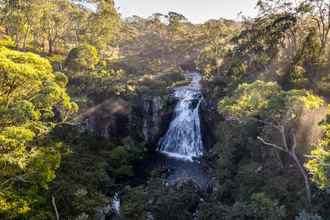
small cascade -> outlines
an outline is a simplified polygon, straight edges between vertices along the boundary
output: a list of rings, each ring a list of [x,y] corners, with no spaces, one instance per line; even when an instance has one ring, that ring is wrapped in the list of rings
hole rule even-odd
[[[119,217],[120,213],[120,198],[118,193],[115,193],[114,197],[113,197],[111,206],[116,215],[118,215]]]
[[[191,84],[184,86],[176,88],[174,95],[178,100],[175,110],[175,116],[170,124],[169,128],[164,137],[160,139],[160,152],[164,153],[172,157],[189,160],[193,160],[193,158],[201,157],[203,154],[203,147],[201,130],[199,113],[199,109],[202,99],[201,88],[200,83],[201,77],[199,73],[194,72],[192,73],[187,73],[186,76],[187,78],[191,79]]]
[[[113,197],[110,203],[106,206],[102,207],[100,207],[96,210],[96,214],[94,219],[97,220],[104,220],[108,219],[109,216],[115,217],[119,217],[120,215],[120,207],[121,203],[119,194],[120,193],[116,192]]]

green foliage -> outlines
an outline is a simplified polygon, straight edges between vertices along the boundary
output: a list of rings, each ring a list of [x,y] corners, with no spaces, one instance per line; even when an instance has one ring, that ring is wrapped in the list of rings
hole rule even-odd
[[[132,220],[146,219],[147,218],[147,214],[145,206],[148,198],[148,194],[144,191],[143,187],[135,187],[137,188],[130,189],[129,192],[124,195],[123,200],[124,202],[121,208],[122,213],[127,219]]]
[[[90,10],[83,6],[82,2],[76,1],[74,2],[67,0],[60,1],[54,0],[45,1],[41,0],[35,0],[33,1],[0,1],[1,8],[0,12],[2,16],[2,24],[11,38],[15,40],[14,46],[18,48],[28,48],[53,54],[54,52],[65,51],[73,45],[80,45],[85,43],[95,45],[98,49],[107,50],[109,45],[113,42],[114,38],[120,24],[119,16],[114,5],[113,1],[98,0],[89,2],[95,5],[95,10]]]
[[[59,72],[55,72],[54,75],[55,73],[55,79],[58,84],[63,87],[66,87],[68,83],[68,81],[69,81],[67,76],[63,73]]]
[[[249,163],[240,162],[242,163],[239,167],[237,172],[236,179],[239,183],[239,188],[237,193],[239,199],[240,197],[243,201],[248,199],[251,195],[253,192],[257,192],[259,190],[265,185],[265,181],[258,171],[262,165],[261,164],[254,161],[250,161]]]
[[[311,151],[310,159],[305,165],[305,166],[312,176],[312,181],[316,183],[320,189],[325,190],[326,190],[330,189],[330,148],[329,150],[330,142],[330,127],[329,120],[325,126],[325,132],[323,137],[319,144],[315,147],[315,149]]]
[[[203,76],[208,79],[212,77],[217,68],[216,62],[214,56],[216,56],[212,53],[212,49],[211,47],[207,47],[203,49],[198,58],[197,63],[198,70],[202,72]]]
[[[65,60],[64,56],[60,55],[51,55],[53,56],[48,56],[47,58],[50,62],[51,63],[54,70],[57,71],[62,71],[63,69],[63,65],[64,67]]]
[[[217,74],[220,68],[223,63],[225,55],[228,54],[231,49],[230,43],[226,41],[223,36],[223,38],[219,39],[216,38],[214,42],[213,42],[202,50],[196,62],[197,67],[199,71],[203,74],[204,78],[208,79],[212,79],[213,76]],[[238,71],[237,75],[242,75],[244,74],[246,69],[244,65],[242,65],[236,70]]]
[[[9,35],[0,37],[0,219],[53,219],[49,195],[55,195],[61,218],[74,219],[78,217],[93,219],[96,207],[109,203],[109,195],[129,184],[136,185],[136,164],[143,156],[144,146],[132,142],[114,146],[107,140],[56,126],[58,122],[65,121],[78,109],[67,94],[65,86],[70,86],[70,93],[86,107],[92,107],[114,96],[122,98],[129,102],[138,95],[149,96],[167,95],[173,87],[187,84],[178,66],[194,69],[194,62],[205,78],[203,95],[222,100],[218,105],[218,111],[228,118],[235,118],[241,121],[252,118],[275,124],[298,124],[299,114],[306,110],[315,110],[324,106],[325,101],[313,93],[329,97],[328,25],[329,7],[325,0],[307,0],[295,6],[293,2],[265,0],[258,1],[260,13],[256,19],[237,22],[220,19],[196,25],[189,23],[183,15],[173,12],[163,15],[158,13],[147,19],[135,17],[126,21],[121,20],[112,0],[64,1],[53,0],[13,1],[0,1],[0,11],[3,28]],[[220,125],[217,130],[216,145],[207,152],[206,161],[212,171],[213,192],[206,193],[202,200],[198,190],[192,183],[180,183],[175,186],[166,186],[162,178],[150,178],[146,185],[132,188],[126,186],[121,211],[126,219],[147,219],[150,211],[156,219],[267,219],[292,219],[302,207],[299,201],[301,186],[290,161],[285,156],[259,147],[256,137],[261,134],[275,140],[277,135],[254,121],[242,123],[224,121],[215,123]],[[319,189],[313,188],[315,195],[325,197],[322,203],[314,195],[313,204],[315,209],[325,209],[328,203],[327,194],[330,188],[329,173],[330,156],[329,151],[330,139],[329,122],[325,127],[324,137],[314,148],[305,166],[311,174],[311,178]],[[16,48],[50,55],[44,59],[32,53],[25,53],[7,49]],[[322,219],[318,216],[302,212],[297,219]],[[62,72],[64,63],[67,67],[70,79]],[[312,135],[312,131],[305,129],[306,138]],[[84,7],[86,2],[93,4],[93,9]],[[216,118],[213,114],[205,117],[209,120]],[[210,133],[212,128],[206,127],[205,133]],[[59,134],[54,135],[54,127]]]
[[[319,110],[324,106],[325,102],[322,98],[314,95],[310,92],[305,90],[291,90],[285,91],[280,88],[277,83],[271,82],[255,81],[249,84],[245,83],[240,85],[231,96],[226,96],[219,104],[218,108],[220,113],[224,113],[229,118],[237,119],[241,122],[256,122],[256,127],[260,121],[262,121],[258,127],[264,131],[260,134],[273,138],[271,143],[276,143],[276,130],[272,127],[277,125],[284,126],[286,130],[292,124],[298,121],[304,111]],[[221,154],[225,155],[229,154],[230,158],[242,159],[236,162],[239,166],[233,166],[220,156],[222,162],[219,163],[220,172],[233,169],[230,173],[233,184],[225,178],[224,188],[226,182],[232,185],[231,189],[236,193],[236,198],[246,201],[251,194],[261,189],[266,191],[271,195],[273,191],[277,192],[276,197],[281,198],[288,204],[292,204],[289,197],[296,196],[289,191],[290,185],[297,180],[291,179],[292,183],[285,183],[285,177],[279,171],[283,169],[281,164],[283,163],[280,154],[269,155],[265,156],[266,150],[258,150],[256,143],[256,137],[261,136],[257,133],[249,139],[244,141],[240,141],[237,145],[241,147],[245,146],[249,149],[240,152],[225,148],[226,152]],[[312,173],[315,173],[315,179],[327,179],[324,175],[327,172],[318,167],[314,163]],[[227,133],[234,134],[233,132],[227,131]],[[260,125],[265,123],[264,128]],[[316,157],[321,157],[318,153]],[[220,179],[223,174],[219,174]],[[256,212],[262,214],[260,210]],[[267,183],[266,179],[271,181]],[[276,185],[274,181],[278,181]],[[292,129],[291,132],[296,132]],[[281,141],[278,146],[281,146]],[[296,201],[296,205],[299,207]]]
[[[238,61],[238,62],[233,63],[228,72],[229,72],[229,75],[235,79],[239,79],[243,77],[246,72],[247,66],[242,62]]]
[[[290,74],[290,82],[294,84],[296,84],[296,86],[303,87],[308,83],[308,78],[306,76],[306,72],[304,68],[300,66],[294,66],[294,67],[291,73]]]
[[[103,51],[107,51],[108,47],[107,46],[111,45],[116,37],[116,34],[118,31],[121,23],[119,15],[115,7],[114,1],[110,0],[96,0],[97,9],[95,13],[91,14],[88,18],[88,22],[86,23],[84,28],[87,28],[88,32],[85,37],[88,43],[95,46],[98,50]]]
[[[284,207],[279,205],[277,201],[274,201],[269,198],[263,193],[256,193],[252,195],[250,203],[248,205],[248,209],[250,210],[254,210],[251,212],[255,214],[252,215],[255,219],[267,219],[272,220],[281,219],[285,219],[286,215]]]
[[[76,48],[73,48],[68,55],[65,62],[67,67],[72,70],[76,71],[80,71],[93,70],[99,62],[99,57],[97,49],[93,46],[87,44]]]
[[[160,178],[151,178],[146,187],[138,187],[130,189],[124,194],[122,210],[126,219],[132,220],[145,219],[149,210],[156,219],[163,220],[171,219],[186,220],[193,219],[192,211],[197,208],[200,199],[199,190],[193,182],[185,182],[172,186],[165,187],[164,180]]]
[[[224,205],[220,203],[210,202],[204,202],[199,205],[198,214],[198,220],[220,220],[231,219],[230,214],[231,216],[231,207]]]
[[[19,103],[24,100],[30,102],[37,108],[42,108],[41,116],[46,116],[46,114],[53,111],[53,107],[56,106],[61,107],[62,105],[64,110],[76,111],[76,106],[70,102],[70,98],[66,93],[65,87],[57,84],[55,75],[52,72],[52,68],[48,61],[32,53],[24,53],[11,50],[4,48],[0,48],[0,67],[4,75],[0,80],[1,89],[0,90],[0,101],[2,105],[5,105],[12,109]]]
[[[201,51],[196,61],[196,65],[198,69],[203,75],[205,79],[211,80],[215,76],[219,74],[223,76],[223,70],[222,66],[226,64],[226,57],[231,51],[233,47],[232,40],[231,42],[232,37],[236,35],[237,30],[240,28],[239,25],[230,25],[230,23],[223,19],[213,20],[208,21],[201,25],[202,32],[205,36],[204,39],[200,39],[199,41],[205,41],[205,47]],[[244,66],[242,66],[242,72],[245,72]]]
[[[220,185],[219,196],[225,200],[223,201],[231,201],[249,197],[251,192],[255,188],[254,186],[258,185],[257,180],[260,179],[253,169],[244,169],[245,164],[240,161],[250,157],[251,152],[247,149],[253,149],[254,143],[250,141],[256,135],[257,129],[255,123],[240,124],[236,123],[229,123],[227,121],[219,123],[216,134],[217,140],[213,151],[216,155],[218,160],[212,163],[216,163],[216,170],[218,181]],[[251,187],[251,180],[250,175],[256,178],[253,182],[252,190],[247,188],[249,184]],[[243,179],[243,177],[247,177],[247,179]],[[243,189],[240,192],[239,188]]]
[[[60,168],[56,172],[57,177],[50,187],[52,194],[56,195],[57,206],[63,218],[74,219],[83,213],[90,219],[94,219],[96,209],[104,206],[110,202],[110,196],[119,191],[135,179],[134,166],[143,158],[144,146],[134,143],[130,140],[121,140],[124,142],[123,146],[116,146],[107,139],[103,137],[97,136],[87,133],[82,133],[79,128],[66,125],[62,125],[53,130],[53,134],[57,139],[62,141],[68,147],[63,153],[63,157]]]
[[[16,44],[15,45],[15,41],[12,40],[12,38],[6,35],[3,35],[0,40],[0,45],[1,47],[5,47],[14,48]]]
[[[240,85],[234,92],[232,96],[228,96],[219,102],[218,110],[220,112],[244,119],[245,118],[260,116],[269,117],[280,119],[285,115],[287,121],[295,118],[302,108],[311,109],[318,109],[324,105],[324,101],[321,97],[316,96],[305,90],[296,90],[282,91],[276,82],[264,82],[258,80],[250,84],[245,83]]]
[[[267,111],[274,120],[278,120],[282,119],[286,122],[296,119],[298,117],[302,110],[316,110],[321,108],[325,104],[324,100],[320,97],[315,95],[308,91],[304,90],[291,90],[287,91],[282,91],[277,95],[273,97],[269,100],[269,107]]]
[[[145,93],[153,95],[158,94],[164,94],[168,93],[168,88],[170,88],[177,85],[177,83],[186,83],[185,78],[182,72],[176,70],[170,69],[168,70],[164,70],[164,72],[161,72],[154,75],[145,75],[140,78],[136,86],[137,91],[143,94]]]
[[[246,219],[265,220],[263,219],[271,220],[275,220],[286,219],[286,211],[284,207],[279,205],[277,201],[271,200],[268,196],[263,193],[255,193],[245,202],[236,202],[231,206],[227,206],[222,204],[218,204],[214,207],[214,203],[207,204],[202,204],[198,214],[199,220],[204,220],[208,219],[213,220],[227,220]]]
[[[315,29],[311,29],[307,36],[306,37],[303,43],[303,48],[301,52],[301,59],[305,65],[312,64],[316,64],[323,61],[322,52],[323,49],[321,47],[320,41],[319,40],[317,31]]]
[[[255,81],[254,83],[249,84],[245,83],[240,85],[234,92],[232,96],[228,97],[228,96],[223,99],[219,104],[218,108],[219,112],[229,113],[236,116],[251,117],[257,116],[259,113],[268,109],[270,99],[274,96],[280,92],[280,87],[276,83],[272,82]]]
[[[38,213],[43,213],[43,210],[35,210],[39,207],[46,207],[46,193],[49,183],[55,179],[55,171],[59,166],[61,158],[60,152],[61,146],[58,142],[52,140],[47,137],[49,133],[59,119],[55,118],[55,108],[66,117],[77,110],[76,104],[72,102],[66,92],[65,83],[60,83],[59,78],[55,76],[48,61],[34,54],[15,51],[2,47],[0,49],[0,67],[2,74],[0,81],[0,110],[1,114],[0,119],[0,143],[1,147],[0,166],[0,179],[2,183],[0,186],[0,217],[5,219],[31,217]],[[47,209],[44,214],[47,215]]]
[[[110,160],[110,167],[111,167],[110,171],[111,171],[113,176],[118,177],[128,177],[133,176],[133,167],[129,164],[131,164],[131,160],[130,162],[127,157],[128,157],[129,151],[126,149],[122,147],[117,147],[111,151]]]
[[[126,145],[117,147],[112,150],[111,149],[110,161],[109,163],[110,169],[109,169],[112,174],[114,178],[120,178],[118,179],[130,177],[134,175],[134,168],[133,170],[134,165],[142,159],[143,159],[144,153],[145,150],[143,145],[142,144],[138,144],[129,138],[124,140],[125,144]]]
[[[56,128],[55,133],[56,137],[65,143],[69,147],[63,153],[63,157],[60,168],[56,172],[56,178],[52,183],[50,187],[52,194],[56,196],[57,207],[61,212],[62,218],[75,218],[83,213],[87,215],[92,219],[95,215],[95,209],[109,202],[109,198],[105,194],[104,188],[107,188],[107,192],[114,193],[114,182],[109,176],[107,172],[108,168],[108,160],[111,155],[110,151],[112,147],[106,140],[86,134],[82,134],[75,128],[65,126]]]

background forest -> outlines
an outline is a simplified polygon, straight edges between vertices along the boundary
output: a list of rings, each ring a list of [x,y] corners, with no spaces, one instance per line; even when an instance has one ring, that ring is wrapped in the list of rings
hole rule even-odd
[[[245,18],[240,21],[221,19],[208,21],[202,24],[192,24],[181,14],[174,12],[166,14],[155,13],[148,18],[137,17],[123,18],[118,12],[113,0],[0,0],[0,219],[34,220],[49,219],[63,219],[192,220],[237,220],[278,220],[282,219],[311,220],[330,219],[330,109],[328,105],[330,94],[330,2],[326,0],[259,0],[257,6],[259,12],[257,18]],[[182,181],[173,186],[164,183],[169,170],[149,169],[149,164],[157,147],[158,140],[165,132],[172,116],[175,102],[172,95],[174,88],[188,83],[184,76],[184,71],[199,71],[202,75],[202,91],[204,97],[200,112],[202,120],[203,139],[206,151],[201,161],[210,178],[207,189],[202,189],[192,181]],[[110,205],[116,193],[121,192],[120,216]]]

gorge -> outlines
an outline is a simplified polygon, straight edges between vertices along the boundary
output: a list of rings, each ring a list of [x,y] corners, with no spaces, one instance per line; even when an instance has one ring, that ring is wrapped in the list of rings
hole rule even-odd
[[[241,15],[236,19],[220,18],[228,6],[238,9],[239,0],[219,0],[182,2],[182,7],[190,8],[199,3],[194,16],[207,16],[210,2],[218,4],[216,19],[195,23],[182,14],[164,8],[170,1],[139,0],[138,4],[146,10],[154,3],[158,8],[149,16],[136,15],[124,17],[115,0],[2,0],[0,7],[0,220],[271,220],[325,220],[330,218],[330,31],[330,0],[259,0],[252,3],[244,0],[244,4],[259,11],[254,18]],[[133,2],[126,1],[127,9],[133,9]],[[173,10],[179,10],[177,1],[173,1]]]

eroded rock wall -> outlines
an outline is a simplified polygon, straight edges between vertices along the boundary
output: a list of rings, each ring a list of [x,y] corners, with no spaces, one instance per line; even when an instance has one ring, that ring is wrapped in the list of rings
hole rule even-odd
[[[154,149],[157,147],[157,143],[159,139],[166,131],[170,122],[175,105],[175,99],[170,95],[150,96],[140,95],[124,99],[119,97],[110,99],[95,107],[84,115],[82,118],[83,127],[88,131],[100,136],[107,138],[116,143],[120,143],[124,139],[129,137],[138,142],[144,142],[149,149]]]

